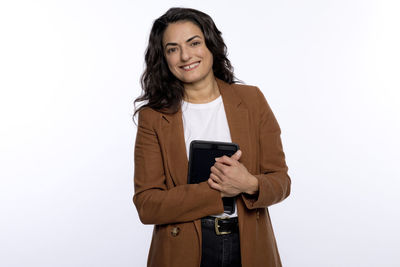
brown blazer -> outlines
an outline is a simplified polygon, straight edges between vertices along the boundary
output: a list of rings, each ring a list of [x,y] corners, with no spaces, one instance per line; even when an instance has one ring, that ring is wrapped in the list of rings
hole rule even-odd
[[[155,224],[148,260],[148,267],[199,267],[201,258],[201,229],[200,218],[208,215],[223,213],[223,206],[219,191],[210,188],[207,182],[196,184],[187,184],[188,161],[186,152],[181,111],[172,115],[164,114],[146,107],[139,114],[138,128],[135,147],[135,173],[134,177],[135,191],[133,200],[143,224]],[[291,182],[288,173],[280,137],[280,128],[265,98],[257,87],[235,84],[230,85],[217,79],[217,83],[221,93],[230,130],[232,141],[238,144],[243,153],[240,160],[259,181],[259,193],[255,196],[242,194],[236,197],[239,222],[242,267],[281,266],[280,259],[267,207],[283,200],[289,195]]]

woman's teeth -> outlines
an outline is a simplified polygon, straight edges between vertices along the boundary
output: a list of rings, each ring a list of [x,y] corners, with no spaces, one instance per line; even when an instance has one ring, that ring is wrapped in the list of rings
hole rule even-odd
[[[193,69],[199,65],[199,62],[197,62],[190,65],[186,66],[183,67],[184,70],[189,70]]]

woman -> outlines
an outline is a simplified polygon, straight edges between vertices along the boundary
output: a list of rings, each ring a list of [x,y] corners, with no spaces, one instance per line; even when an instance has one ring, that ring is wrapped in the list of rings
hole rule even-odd
[[[143,95],[135,101],[146,101],[138,110],[139,118],[135,149],[135,194],[133,200],[143,224],[155,224],[147,266],[194,266],[241,266],[246,267],[281,266],[280,260],[267,207],[284,199],[290,194],[290,181],[280,138],[280,128],[262,93],[256,87],[236,84],[231,65],[226,56],[227,52],[220,32],[208,15],[194,9],[172,8],[153,23],[145,58],[146,68],[142,78]],[[231,157],[217,158],[208,181],[197,184],[187,184],[189,142],[196,139],[233,142],[239,144],[240,150]],[[234,212],[230,213],[224,209],[222,197],[234,197]]]

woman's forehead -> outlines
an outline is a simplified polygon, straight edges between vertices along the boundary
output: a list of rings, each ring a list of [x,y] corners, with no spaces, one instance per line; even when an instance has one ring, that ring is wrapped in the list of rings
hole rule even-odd
[[[201,38],[203,38],[203,34],[201,30],[197,25],[190,21],[177,21],[179,22],[172,23],[168,25],[164,33],[163,38],[163,44],[170,43],[181,43],[185,42],[192,37],[197,35]]]

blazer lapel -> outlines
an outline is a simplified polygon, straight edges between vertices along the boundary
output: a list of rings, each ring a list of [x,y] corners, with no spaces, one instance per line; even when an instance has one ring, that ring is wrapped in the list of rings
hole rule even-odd
[[[240,161],[244,164],[248,166],[247,162],[249,158],[251,146],[250,145],[250,134],[248,110],[247,108],[235,91],[232,85],[230,85],[222,80],[216,79],[220,92],[222,96],[227,119],[230,131],[232,142],[237,143],[242,151],[243,152]]]
[[[175,185],[187,184],[188,166],[188,159],[186,153],[186,148],[185,144],[183,124],[182,119],[182,112],[180,109],[177,113],[173,114],[164,114],[163,117],[164,119],[163,134],[165,134],[165,143],[168,167],[172,178]]]

